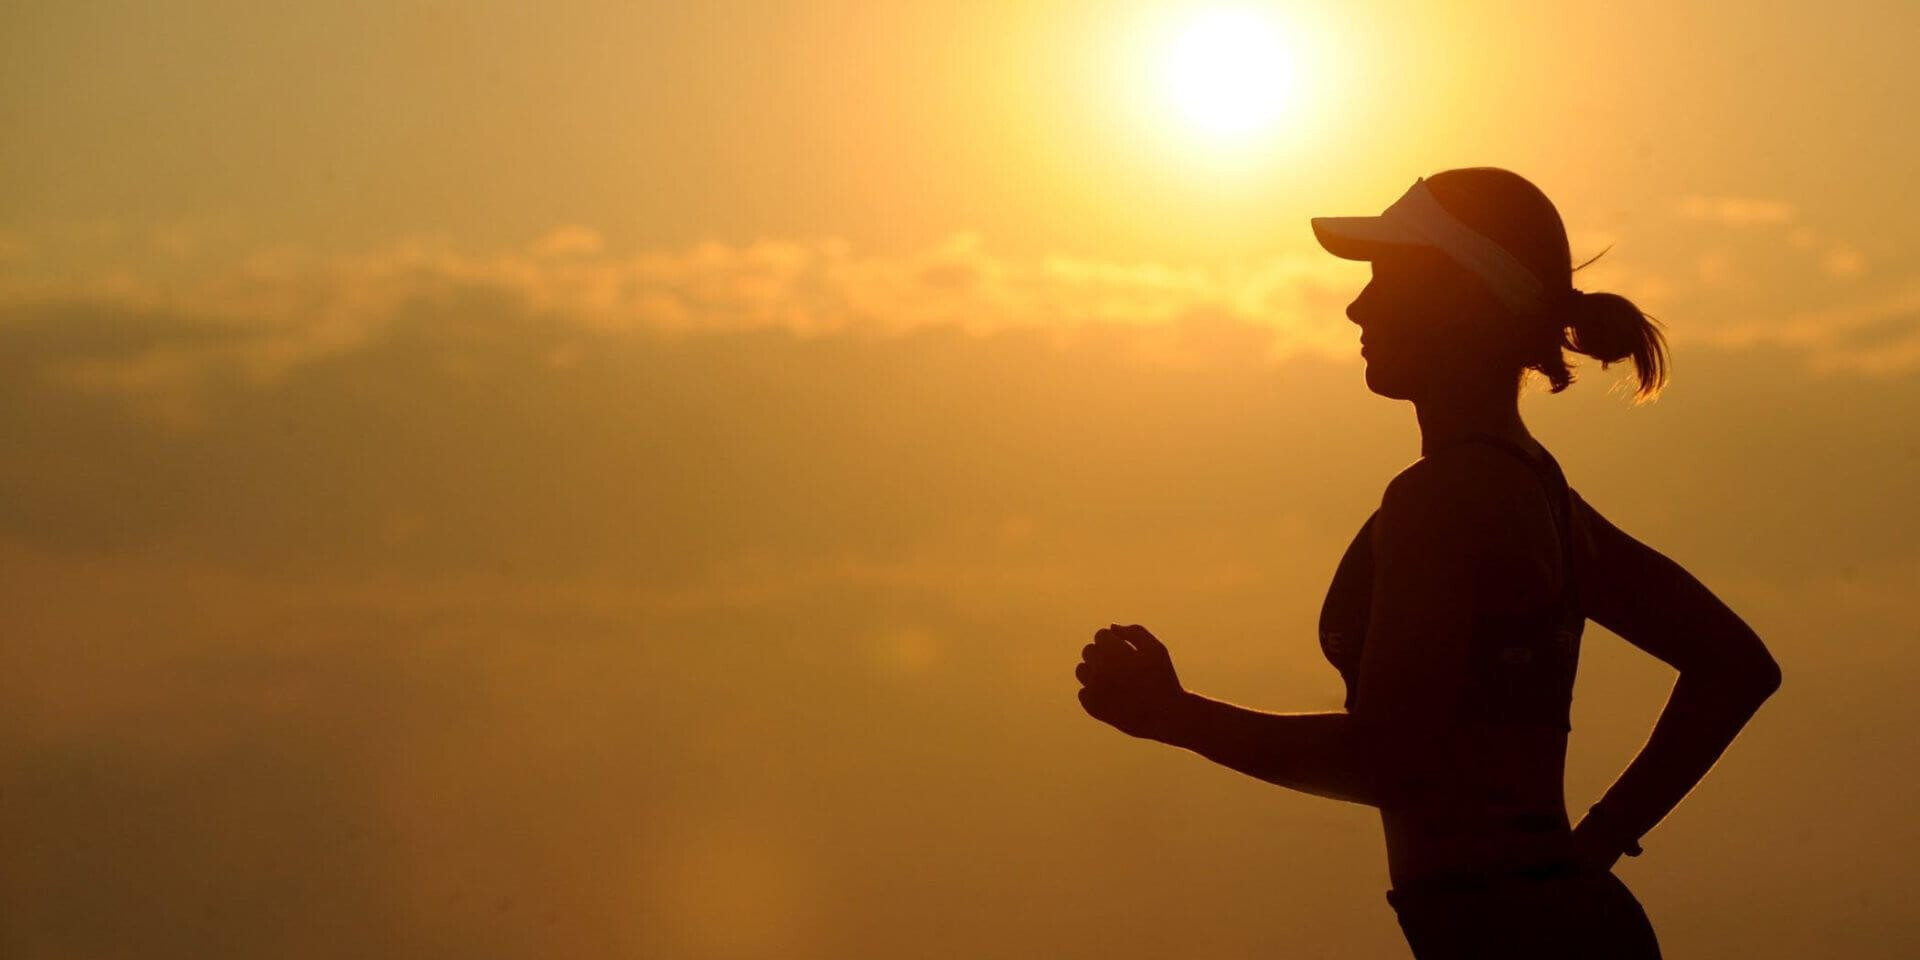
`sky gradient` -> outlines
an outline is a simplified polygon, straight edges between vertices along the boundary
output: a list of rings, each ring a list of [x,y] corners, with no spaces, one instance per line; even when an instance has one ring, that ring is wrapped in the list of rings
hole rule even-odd
[[[1314,642],[1314,619],[1340,551],[1419,444],[1411,408],[1367,393],[1347,305],[1368,273],[1315,247],[1308,217],[1378,213],[1420,176],[1461,165],[1507,166],[1543,187],[1567,221],[1582,289],[1622,292],[1666,325],[1675,380],[1655,404],[1628,402],[1625,367],[1583,362],[1563,395],[1532,385],[1521,410],[1587,501],[1700,576],[1768,641],[1786,681],[1703,784],[1619,866],[1673,956],[1906,958],[1920,943],[1905,897],[1920,852],[1911,692],[1919,678],[1920,271],[1915,268],[1918,79],[1901,68],[1920,23],[1914,4],[1256,4],[1297,56],[1293,105],[1262,130],[1224,141],[1183,124],[1157,77],[1166,49],[1208,3],[473,3],[13,3],[0,16],[0,803],[0,953],[10,957],[1083,957],[1402,956],[1374,811],[1287,792],[1101,726],[1080,711],[1071,669],[1095,629],[1115,621],[1154,629],[1192,689],[1268,711],[1337,710],[1342,686]],[[1574,704],[1566,802],[1583,812],[1645,740],[1673,672],[1590,624]]]

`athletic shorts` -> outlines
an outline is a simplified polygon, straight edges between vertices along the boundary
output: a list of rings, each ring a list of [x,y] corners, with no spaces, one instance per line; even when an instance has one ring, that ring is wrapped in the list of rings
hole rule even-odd
[[[1390,890],[1385,894],[1417,960],[1504,960],[1508,958],[1556,958],[1560,960],[1658,960],[1660,952],[1650,921],[1636,898],[1611,871],[1601,872],[1573,864],[1557,864],[1530,872],[1492,878],[1449,878]]]

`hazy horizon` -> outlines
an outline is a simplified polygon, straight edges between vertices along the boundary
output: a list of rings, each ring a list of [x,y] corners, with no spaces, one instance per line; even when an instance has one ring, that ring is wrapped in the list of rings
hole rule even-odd
[[[1804,11],[1641,3],[1589,13],[1502,4],[1252,4],[1293,44],[1296,96],[1252,133],[1191,130],[1152,94],[1157,56],[1206,3],[1038,4],[343,4],[293,11],[237,3],[17,5],[0,26],[0,580],[0,952],[10,957],[1243,957],[1401,957],[1376,813],[1267,786],[1184,752],[1124,737],[1081,712],[1071,671],[1092,631],[1113,621],[1153,628],[1192,689],[1269,711],[1337,710],[1342,689],[1312,630],[1339,552],[1419,445],[1411,408],[1367,393],[1346,306],[1368,274],[1315,248],[1308,216],[1377,213],[1418,177],[1454,166],[1503,165],[1539,183],[1567,220],[1582,289],[1621,291],[1666,325],[1675,379],[1655,404],[1628,402],[1629,366],[1582,362],[1562,395],[1532,385],[1521,410],[1585,500],[1696,574],[1759,631],[1786,681],[1696,791],[1619,866],[1673,956],[1904,958],[1920,938],[1901,905],[1920,839],[1909,805],[1920,571],[1920,274],[1901,256],[1920,235],[1904,183],[1920,154],[1907,114],[1920,86],[1885,67],[1920,24],[1911,4],[1841,3]],[[1641,745],[1672,685],[1672,671],[1590,624],[1576,690],[1566,801],[1583,812]]]

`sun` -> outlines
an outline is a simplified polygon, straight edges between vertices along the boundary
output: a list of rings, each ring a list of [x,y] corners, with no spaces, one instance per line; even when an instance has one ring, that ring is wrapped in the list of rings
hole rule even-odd
[[[1251,10],[1218,10],[1193,19],[1180,31],[1165,56],[1163,75],[1166,93],[1173,107],[1186,122],[1204,134],[1220,137],[1244,137],[1269,128],[1292,107],[1296,83],[1295,58],[1278,29],[1270,20]]]

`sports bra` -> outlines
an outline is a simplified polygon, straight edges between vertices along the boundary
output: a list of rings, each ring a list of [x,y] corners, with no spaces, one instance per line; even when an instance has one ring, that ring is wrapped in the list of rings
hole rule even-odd
[[[1581,637],[1586,619],[1580,605],[1573,561],[1572,496],[1563,473],[1549,453],[1539,460],[1514,441],[1487,434],[1470,434],[1453,443],[1486,442],[1519,458],[1531,468],[1546,488],[1562,550],[1562,590],[1558,598],[1534,609],[1512,614],[1483,614],[1476,617],[1470,641],[1468,685],[1462,703],[1463,718],[1502,724],[1539,725],[1571,730],[1570,708]],[[1351,712],[1359,700],[1359,666],[1368,626],[1373,568],[1369,534],[1378,510],[1374,511],[1348,547],[1335,572],[1320,615],[1319,635],[1322,652],[1346,684],[1345,708]]]

